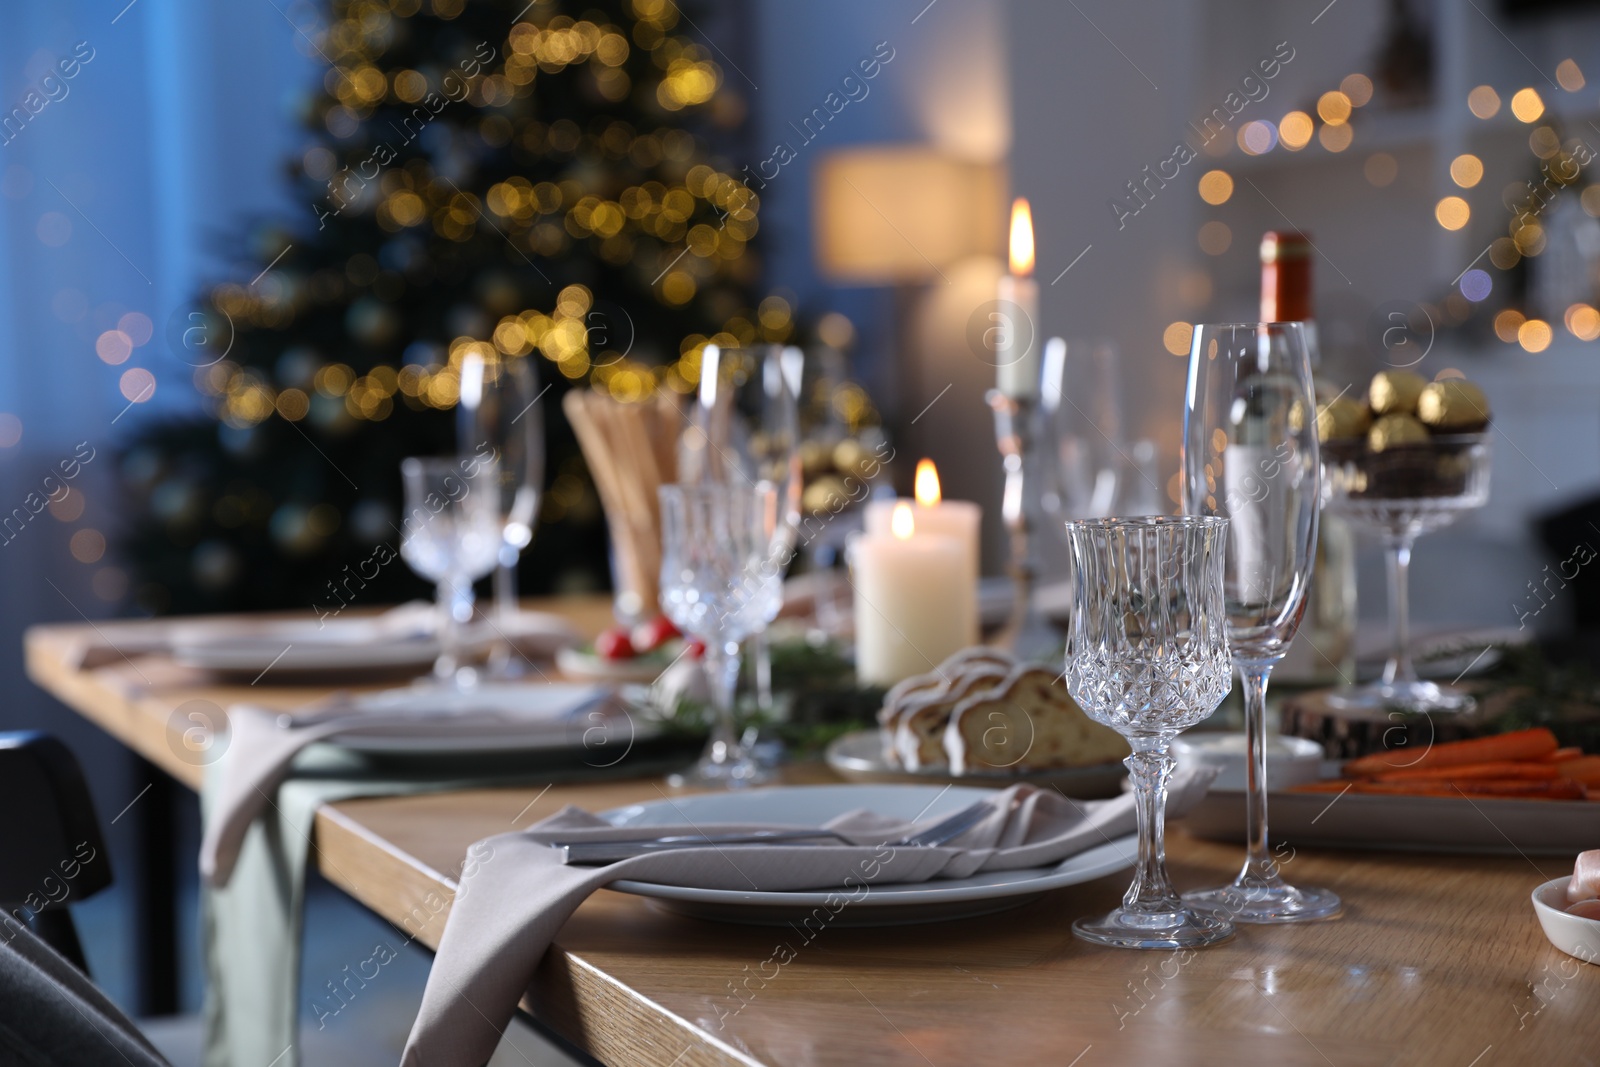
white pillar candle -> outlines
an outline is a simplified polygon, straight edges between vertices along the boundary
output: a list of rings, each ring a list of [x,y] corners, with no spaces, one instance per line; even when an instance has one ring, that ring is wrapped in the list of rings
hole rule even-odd
[[[968,570],[966,549],[953,537],[917,532],[911,506],[901,501],[894,506],[889,535],[865,533],[851,544],[850,560],[855,597],[856,651],[857,678],[862,684],[888,686],[914,674],[931,671],[948,656],[970,645],[972,623],[963,590]]]
[[[917,467],[914,503],[902,500],[869,502],[865,510],[864,525],[867,535],[890,536],[893,511],[902,504],[910,504],[914,522],[914,538],[929,535],[950,537],[962,545],[964,566],[960,589],[963,594],[960,612],[967,621],[967,645],[976,644],[980,638],[977,596],[981,559],[980,535],[982,512],[980,505],[965,501],[943,500],[936,469],[930,460],[922,458]]]
[[[1039,287],[1031,276],[1035,262],[1034,242],[1030,208],[1026,199],[1018,198],[1013,205],[1009,245],[1010,273],[1000,279],[998,290],[1004,321],[997,324],[995,358],[997,366],[997,387],[1001,393],[1012,398],[1025,399],[1038,396],[1041,371],[1041,354],[1039,314]]]

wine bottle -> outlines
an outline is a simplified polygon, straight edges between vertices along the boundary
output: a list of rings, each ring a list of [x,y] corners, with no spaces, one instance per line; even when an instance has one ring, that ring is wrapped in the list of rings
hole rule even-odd
[[[1356,577],[1354,537],[1347,523],[1324,508],[1320,514],[1318,539],[1306,610],[1296,639],[1274,673],[1274,680],[1303,684],[1353,684],[1355,680]],[[1318,405],[1328,402],[1338,391],[1320,377],[1320,356],[1313,305],[1311,241],[1302,233],[1268,231],[1260,246],[1261,274],[1261,320],[1265,322],[1297,321],[1303,323]]]

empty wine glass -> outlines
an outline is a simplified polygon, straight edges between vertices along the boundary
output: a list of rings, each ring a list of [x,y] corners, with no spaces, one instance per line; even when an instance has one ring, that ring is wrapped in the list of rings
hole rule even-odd
[[[689,428],[680,444],[680,483],[707,483],[750,486],[765,481],[776,489],[780,520],[778,534],[786,559],[793,553],[800,520],[803,480],[801,463],[799,402],[805,359],[800,347],[773,345],[744,349],[707,345],[703,351],[698,399]],[[772,707],[770,650],[763,631],[753,635],[750,642],[758,704],[765,712]]]
[[[1043,354],[1040,405],[1043,435],[1041,453],[1045,475],[1041,503],[1046,514],[1059,519],[1102,517],[1115,513],[1125,471],[1117,350],[1109,339],[1068,341],[1057,337],[1046,342]]]
[[[1340,899],[1329,890],[1286,885],[1268,849],[1265,734],[1267,684],[1273,666],[1282,659],[1299,628],[1314,560],[1320,499],[1320,467],[1311,369],[1302,323],[1201,325],[1193,333],[1186,396],[1182,481],[1185,514],[1227,516],[1226,602],[1228,643],[1243,686],[1247,745],[1247,858],[1239,875],[1230,886],[1184,894],[1187,903],[1241,922],[1266,923],[1328,918],[1341,911]]]
[[[493,587],[496,619],[499,627],[513,622],[518,612],[516,566],[521,553],[532,541],[544,473],[544,443],[537,377],[531,358],[517,356],[488,358],[473,350],[462,360],[460,398],[456,411],[458,451],[465,457],[490,452],[499,458],[498,506],[503,524]],[[519,674],[509,641],[502,635],[491,658],[491,673],[502,678]]]
[[[433,671],[439,681],[466,688],[476,682],[476,673],[463,665],[461,630],[472,619],[474,604],[473,582],[489,574],[498,559],[503,533],[498,493],[500,474],[497,459],[473,457],[457,458],[406,458],[401,464],[406,512],[402,520],[401,556],[417,574],[436,583],[439,618],[440,653]]]
[[[734,701],[740,667],[740,642],[764,631],[781,607],[783,551],[778,494],[769,483],[752,486],[713,484],[664,486],[659,489],[663,540],[661,603],[666,615],[683,632],[703,640],[714,713],[710,741],[695,770],[673,783],[733,787],[754,784],[765,774],[738,737],[734,725]]]
[[[1066,681],[1071,696],[1091,718],[1120,732],[1134,749],[1126,759],[1138,804],[1139,862],[1121,907],[1102,917],[1074,921],[1074,935],[1088,941],[1122,948],[1184,948],[1211,944],[1232,937],[1235,928],[1228,921],[1192,911],[1174,891],[1165,867],[1164,828],[1167,783],[1176,762],[1167,750],[1173,736],[1211,715],[1232,687],[1223,591],[1227,519],[1185,516],[1070,521],[1065,524],[1075,582],[1075,606],[1066,646]]]

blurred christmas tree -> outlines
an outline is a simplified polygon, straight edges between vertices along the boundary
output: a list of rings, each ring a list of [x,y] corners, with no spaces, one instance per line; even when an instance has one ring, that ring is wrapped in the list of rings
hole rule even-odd
[[[307,215],[255,235],[254,260],[205,296],[196,315],[171,327],[212,417],[146,428],[122,458],[134,515],[123,543],[141,607],[154,612],[300,607],[329,602],[329,590],[386,544],[398,549],[400,458],[450,452],[462,357],[533,359],[544,382],[550,482],[536,541],[524,558],[525,592],[607,581],[602,518],[558,401],[567,387],[599,387],[626,401],[662,388],[692,392],[703,345],[786,339],[793,330],[789,305],[773,297],[753,308],[757,198],[716,154],[743,118],[743,103],[673,0],[335,0],[327,27],[310,37],[331,66],[305,113],[311,143],[290,168]],[[377,604],[428,592],[398,559],[364,580],[360,601]]]

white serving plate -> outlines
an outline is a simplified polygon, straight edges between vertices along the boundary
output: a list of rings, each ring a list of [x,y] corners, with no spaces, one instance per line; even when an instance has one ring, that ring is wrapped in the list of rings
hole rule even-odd
[[[681,796],[624,807],[601,814],[614,825],[641,828],[717,822],[762,823],[815,827],[847,812],[863,809],[906,820],[943,817],[991,794],[992,790],[963,786],[855,784],[778,787]],[[876,884],[865,897],[833,915],[829,925],[852,926],[900,925],[976,916],[1026,904],[1049,890],[1090,881],[1132,867],[1137,860],[1137,836],[1130,834],[1087,850],[1050,867],[982,873],[971,877],[912,884]],[[666,909],[701,918],[761,925],[779,925],[794,921],[829,903],[830,891],[737,891],[668,886],[625,880],[609,884],[610,889],[650,898]]]
[[[1487,854],[1558,854],[1568,857],[1594,845],[1600,822],[1600,802],[1501,798],[1274,792],[1269,795],[1270,829],[1274,840],[1300,845],[1362,849],[1409,850]],[[1215,840],[1244,842],[1245,794],[1241,791],[1212,789],[1184,818],[1183,825],[1194,836]]]
[[[845,734],[829,745],[824,758],[831,768],[852,782],[897,784],[966,785],[996,788],[1022,783],[1061,790],[1066,796],[1083,799],[1117,796],[1127,772],[1120,760],[1083,767],[1013,773],[1002,771],[975,772],[964,776],[952,776],[947,768],[912,771],[889,765],[883,756],[880,732],[875,728]]]
[[[412,629],[386,626],[374,618],[331,619],[321,625],[316,619],[255,621],[244,624],[186,624],[173,632],[172,649],[174,660],[186,666],[225,673],[259,673],[271,671],[287,674],[333,671],[428,669],[440,653],[438,643],[431,634]]]
[[[609,766],[620,760],[634,743],[656,737],[660,726],[609,696],[606,687],[563,683],[484,683],[465,693],[428,685],[384,691],[356,698],[353,708],[433,712],[491,710],[502,716],[502,722],[462,722],[458,729],[437,720],[391,726],[371,732],[355,732],[338,737],[340,747],[373,754],[549,752],[567,750],[584,753],[595,767]]]
[[[1553,946],[1565,953],[1590,964],[1600,964],[1600,921],[1566,913],[1566,888],[1570,879],[1564,876],[1542,884],[1533,891],[1531,899],[1537,916],[1545,934]]]

